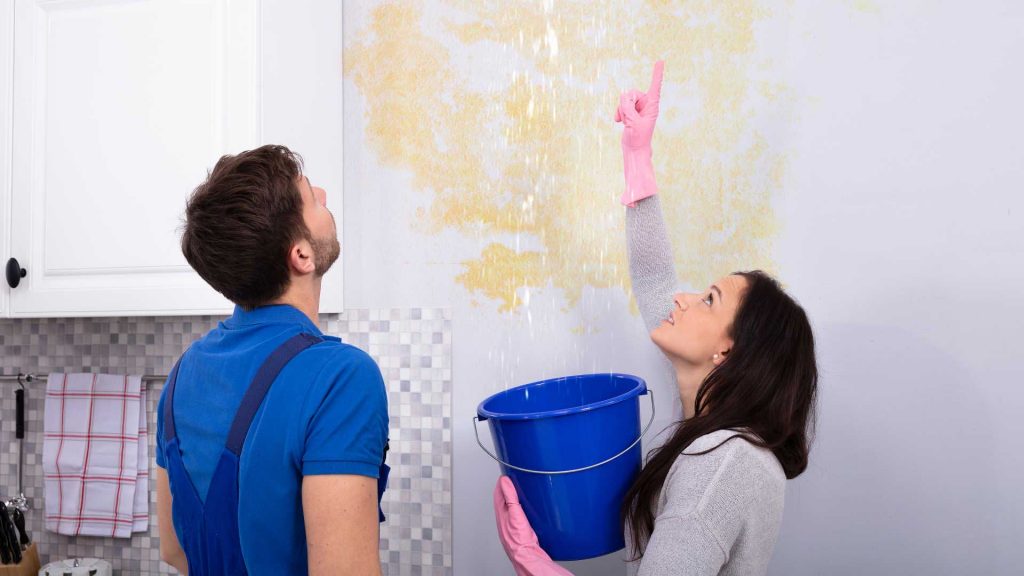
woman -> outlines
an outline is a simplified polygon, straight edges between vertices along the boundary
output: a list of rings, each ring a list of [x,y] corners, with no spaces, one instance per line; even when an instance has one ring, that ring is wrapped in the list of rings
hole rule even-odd
[[[805,312],[767,275],[758,271],[726,275],[701,294],[672,293],[676,280],[670,246],[656,193],[650,145],[658,110],[663,63],[657,62],[649,93],[624,92],[615,119],[625,124],[622,143],[626,181],[627,229],[631,278],[640,310],[654,343],[662,350],[674,369],[684,415],[667,442],[653,451],[626,496],[622,510],[631,575],[765,574],[781,524],[786,481],[806,470],[809,448],[808,431],[813,425],[817,375],[812,331]],[[495,508],[500,538],[519,575],[542,576],[571,574],[553,562],[538,545],[508,477],[501,477],[495,491]]]

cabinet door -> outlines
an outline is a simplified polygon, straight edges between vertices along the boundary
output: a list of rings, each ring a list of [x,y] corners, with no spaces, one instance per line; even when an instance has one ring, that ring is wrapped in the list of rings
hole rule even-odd
[[[0,6],[0,268],[5,269],[10,255],[9,239],[10,233],[9,209],[11,188],[11,110],[13,79],[13,17],[14,13],[13,4],[3,2]],[[8,314],[9,289],[6,280],[0,280],[0,319]]]
[[[262,20],[260,0],[109,1],[105,0],[16,0],[14,17],[13,164],[10,253],[29,271],[21,286],[9,291],[11,316],[61,316],[219,314],[231,311],[232,305],[203,282],[186,263],[179,248],[181,219],[186,198],[219,156],[261,145]]]

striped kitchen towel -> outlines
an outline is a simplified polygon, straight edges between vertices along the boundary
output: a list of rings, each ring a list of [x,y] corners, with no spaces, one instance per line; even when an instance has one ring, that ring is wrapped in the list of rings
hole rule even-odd
[[[133,521],[132,532],[147,532],[149,528],[149,478],[150,468],[148,432],[147,418],[148,414],[147,405],[147,391],[144,385],[140,387],[140,402],[138,436],[138,454],[137,475],[133,511]]]
[[[149,447],[144,434],[145,410],[140,376],[79,373],[73,374],[55,373],[48,376],[44,421],[43,463],[46,529],[60,534],[117,537],[130,537],[134,527],[142,524],[142,514],[148,515],[148,466],[140,453],[140,444]],[[138,489],[144,486],[146,491],[141,499],[146,509],[139,510]],[[140,472],[145,473],[144,482],[139,483]]]

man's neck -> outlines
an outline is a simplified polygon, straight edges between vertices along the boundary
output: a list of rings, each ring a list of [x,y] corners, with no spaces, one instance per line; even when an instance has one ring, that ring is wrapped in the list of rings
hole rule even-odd
[[[318,324],[319,310],[321,287],[321,278],[312,279],[307,283],[295,283],[294,278],[292,283],[283,295],[270,304],[284,304],[292,306],[304,313],[314,324]]]

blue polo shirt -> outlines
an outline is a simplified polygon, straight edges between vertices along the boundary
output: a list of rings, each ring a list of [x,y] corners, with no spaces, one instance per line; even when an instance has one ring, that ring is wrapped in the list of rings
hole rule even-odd
[[[224,449],[229,428],[245,392],[263,361],[280,345],[299,332],[311,333],[326,340],[305,350],[285,366],[267,393],[246,437],[239,466],[239,538],[249,574],[306,574],[307,554],[301,495],[302,476],[325,474],[351,474],[377,478],[388,433],[386,389],[378,366],[366,353],[331,336],[325,336],[305,314],[290,305],[272,305],[248,311],[236,307],[235,313],[186,350],[179,367],[173,407],[183,463],[201,499],[205,500],[215,467]],[[157,465],[166,469],[163,414],[166,386],[157,411]],[[189,528],[176,526],[179,533]]]

